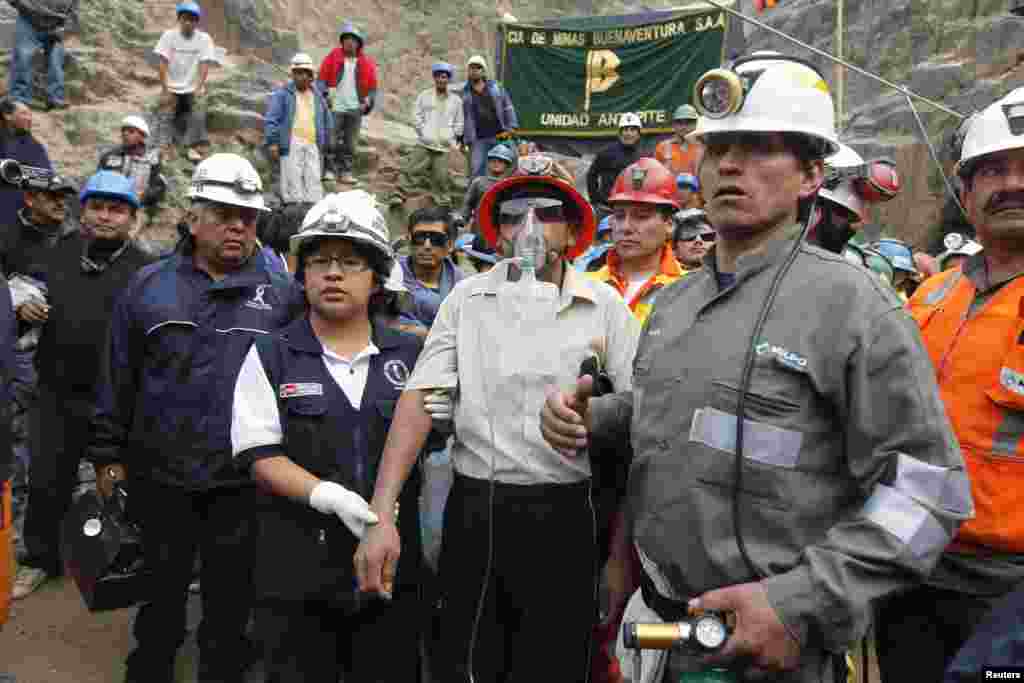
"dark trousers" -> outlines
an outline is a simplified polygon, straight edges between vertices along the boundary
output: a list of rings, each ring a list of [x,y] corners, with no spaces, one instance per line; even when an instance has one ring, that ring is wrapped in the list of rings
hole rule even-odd
[[[29,474],[29,495],[26,513],[24,537],[28,555],[21,564],[43,570],[52,576],[61,575],[63,568],[60,547],[61,525],[69,506],[78,477],[79,462],[89,434],[89,422],[92,409],[92,400],[57,395],[55,391],[41,386],[38,402],[32,413],[30,429],[32,457]]]
[[[499,681],[587,681],[588,675],[590,632],[596,616],[596,560],[594,519],[590,496],[590,483],[522,486],[495,484],[493,511],[493,557],[473,657],[475,683],[493,683]],[[444,654],[436,679],[441,683],[464,683],[469,680],[467,660],[472,632],[488,564],[489,528],[489,482],[457,475],[446,505],[440,567],[442,594],[440,647]]]
[[[251,661],[251,647],[245,633],[252,601],[249,520],[252,514],[252,491],[247,489],[216,489],[199,494],[145,480],[131,482],[129,512],[143,524],[145,560],[154,573],[150,590],[153,600],[140,608],[133,626],[137,647],[128,657],[126,679],[130,683],[172,683],[176,653],[185,639],[187,597],[197,551],[202,555],[201,578],[202,620],[197,633],[199,656],[199,682],[242,683],[245,670]]]
[[[335,135],[336,139],[335,158],[335,171],[339,174],[351,173],[353,168],[356,147],[361,126],[362,113],[358,110],[353,111],[335,112]]]
[[[256,610],[257,629],[264,641],[264,661],[267,683],[351,683],[417,683],[420,674],[419,641],[420,632],[418,591],[414,588],[396,591],[392,602],[374,599],[358,613],[348,614],[340,607],[324,602],[261,601]]]
[[[992,599],[979,597],[926,586],[922,586],[891,598],[881,605],[877,611],[876,635],[880,673],[883,683],[899,683],[903,681],[941,681],[945,670],[979,623],[991,609]]]

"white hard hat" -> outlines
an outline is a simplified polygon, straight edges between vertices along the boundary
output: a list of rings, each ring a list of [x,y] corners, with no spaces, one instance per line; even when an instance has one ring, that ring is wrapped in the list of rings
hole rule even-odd
[[[313,61],[309,55],[305,53],[297,53],[292,59],[290,65],[290,70],[301,69],[306,69],[304,70],[314,71]]]
[[[863,221],[866,217],[864,201],[857,192],[852,179],[846,177],[830,188],[828,179],[819,191],[819,197],[832,201],[853,212]],[[864,160],[857,152],[847,145],[839,143],[839,151],[825,159],[826,171],[826,178],[828,168],[844,168],[860,166],[864,164]]]
[[[971,163],[986,155],[1005,150],[1024,148],[1024,88],[1019,88],[1012,91],[1001,99],[990,105],[970,122],[961,150],[961,157],[955,169],[958,175],[965,175]]]
[[[938,256],[937,260],[940,269],[944,269],[946,260],[950,257],[959,255],[969,257],[981,252],[983,249],[982,245],[974,240],[966,239],[959,233],[949,233],[944,239],[944,246],[946,246],[946,250]]]
[[[343,238],[368,245],[379,251],[389,261],[395,258],[390,244],[387,224],[377,205],[375,198],[364,190],[352,190],[327,195],[313,206],[306,214],[299,232],[290,238],[290,252],[297,256],[303,242],[319,237]],[[389,267],[391,275],[383,286],[390,291],[405,291],[404,285],[398,290],[401,278],[396,281],[392,263]]]
[[[190,200],[203,200],[261,210],[266,210],[262,193],[262,180],[250,162],[239,155],[227,153],[217,153],[200,162],[194,172],[187,195]]]
[[[630,127],[642,128],[643,126],[641,119],[636,113],[629,112],[621,114],[619,121],[619,129]]]
[[[483,70],[487,71],[487,63],[483,56],[479,55],[471,56],[467,62],[467,68],[473,65],[480,66]]]
[[[141,131],[147,137],[151,134],[147,123],[141,116],[131,115],[124,118],[121,123],[121,128],[129,127],[137,129]]]
[[[833,154],[840,149],[835,127],[834,107],[827,83],[815,68],[803,62],[784,56],[759,55],[738,60],[732,69],[714,69],[704,74],[695,84],[694,103],[701,115],[696,129],[686,137],[699,140],[708,134],[742,132],[764,133],[777,132],[799,133],[821,141],[827,148],[826,154]]]

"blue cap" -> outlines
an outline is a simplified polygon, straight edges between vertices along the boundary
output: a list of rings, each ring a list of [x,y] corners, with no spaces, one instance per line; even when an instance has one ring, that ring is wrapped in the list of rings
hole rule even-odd
[[[677,188],[682,189],[688,189],[694,192],[698,192],[700,189],[700,183],[698,178],[691,174],[682,173],[677,176]]]
[[[130,178],[114,171],[102,170],[90,177],[80,194],[80,201],[83,205],[90,197],[97,197],[113,199],[125,202],[137,209],[140,203],[134,189],[134,184]]]
[[[179,2],[176,6],[176,15],[183,13],[193,14],[197,18],[201,18],[201,10],[198,4],[190,0],[183,2]]]
[[[911,273],[916,273],[916,268],[913,261],[913,255],[911,249],[902,241],[890,238],[883,238],[871,246],[877,251],[883,255],[890,263],[894,270],[898,270]]]
[[[511,149],[506,144],[497,144],[488,151],[487,158],[490,159],[499,159],[504,161],[511,165],[515,165],[515,157]]]
[[[454,71],[454,67],[449,63],[441,61],[433,63],[431,70],[432,74],[435,74],[439,72],[444,72],[448,74],[449,78],[453,77]]]
[[[599,235],[608,231],[612,230],[611,219],[611,215],[610,215],[603,218],[599,224],[596,233]]]

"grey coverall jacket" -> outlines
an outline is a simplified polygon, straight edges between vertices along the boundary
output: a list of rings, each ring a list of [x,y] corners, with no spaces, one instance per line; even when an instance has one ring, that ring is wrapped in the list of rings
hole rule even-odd
[[[826,652],[842,653],[863,636],[870,620],[870,601],[916,584],[926,578],[960,523],[974,513],[961,455],[938,394],[933,369],[915,325],[897,297],[871,273],[819,248],[802,243],[795,262],[783,281],[756,347],[756,359],[745,406],[743,483],[740,504],[743,535],[752,560],[771,577],[761,581],[778,616],[803,647],[800,673],[778,680],[819,681]],[[636,545],[671,585],[676,599],[684,600],[716,588],[758,580],[739,554],[733,527],[736,404],[746,349],[771,281],[794,245],[795,226],[758,253],[739,258],[735,284],[719,293],[711,251],[702,269],[662,290],[643,331],[635,360],[633,390],[590,401],[594,437],[632,441],[635,457],[629,477],[629,513]]]

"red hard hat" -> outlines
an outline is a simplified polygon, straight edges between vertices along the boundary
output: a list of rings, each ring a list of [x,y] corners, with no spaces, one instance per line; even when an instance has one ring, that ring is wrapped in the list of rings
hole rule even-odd
[[[655,159],[644,157],[624,169],[617,178],[610,194],[608,203],[623,202],[631,202],[666,205],[679,209],[676,178],[665,166]]]
[[[489,245],[497,249],[499,237],[499,217],[500,205],[506,201],[534,196],[560,199],[569,211],[576,214],[577,230],[575,244],[566,252],[566,259],[573,260],[587,250],[593,241],[596,229],[596,223],[592,207],[572,184],[558,177],[551,175],[550,158],[537,155],[520,158],[518,167],[515,173],[492,186],[483,196],[477,214],[481,232]]]

